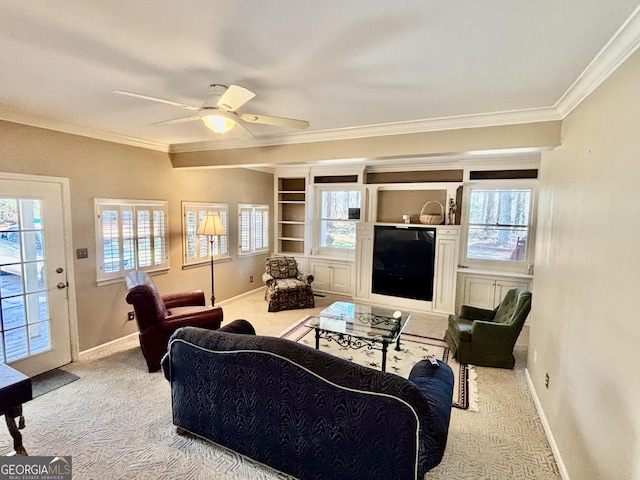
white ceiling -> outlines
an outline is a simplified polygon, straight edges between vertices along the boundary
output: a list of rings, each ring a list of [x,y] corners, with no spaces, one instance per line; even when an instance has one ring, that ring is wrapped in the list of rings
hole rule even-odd
[[[150,123],[190,115],[185,109],[114,94],[112,90],[125,90],[199,106],[205,98],[209,83],[238,84],[258,94],[238,111],[305,119],[312,125],[304,134],[282,128],[251,124],[247,127],[257,136],[245,145],[316,138],[327,139],[359,131],[373,134],[401,129],[417,131],[436,121],[461,121],[469,125],[491,113],[526,119],[548,119],[558,115],[558,104],[610,41],[622,36],[620,28],[640,17],[638,0],[482,0],[404,0],[396,2],[372,0],[235,0],[123,0],[72,2],[65,0],[4,0],[0,17],[0,118],[160,149],[191,148],[196,144],[215,148],[236,143],[215,135],[198,122],[159,126]],[[638,37],[622,38],[626,46],[636,46]]]

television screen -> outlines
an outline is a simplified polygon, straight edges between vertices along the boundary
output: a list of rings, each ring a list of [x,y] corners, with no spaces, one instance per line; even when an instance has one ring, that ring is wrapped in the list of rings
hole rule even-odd
[[[374,240],[372,292],[379,294],[428,301],[432,302],[436,229],[432,228],[381,226],[375,226]]]

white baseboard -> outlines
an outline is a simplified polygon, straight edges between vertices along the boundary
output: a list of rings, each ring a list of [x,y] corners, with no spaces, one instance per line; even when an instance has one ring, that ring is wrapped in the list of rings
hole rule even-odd
[[[106,350],[117,344],[127,341],[133,337],[137,337],[138,333],[136,332],[125,336],[111,341],[79,352],[78,360],[83,360],[88,356],[97,353],[101,352],[102,350]]]
[[[245,296],[250,295],[256,292],[257,291],[262,290],[266,287],[263,285],[264,286],[260,286],[255,289],[227,299],[220,302],[215,305],[218,306],[222,306],[227,303],[236,300]]]
[[[570,480],[570,477],[564,463],[554,436],[543,409],[532,380],[529,373],[529,369],[525,368],[525,375],[528,387],[532,395],[535,406],[542,423],[546,435],[553,453],[555,459],[558,466],[559,472],[563,480]]]

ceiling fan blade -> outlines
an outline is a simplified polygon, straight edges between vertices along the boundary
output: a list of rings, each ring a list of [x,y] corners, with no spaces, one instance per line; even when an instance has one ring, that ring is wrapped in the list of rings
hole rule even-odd
[[[187,117],[184,117],[168,120],[153,123],[149,124],[154,126],[161,125],[165,125],[181,123],[196,120],[200,120],[200,116],[191,116]]]
[[[230,85],[222,96],[217,102],[217,106],[222,109],[228,111],[235,111],[251,99],[255,97],[255,93],[242,87],[235,85]]]
[[[277,126],[287,127],[301,129],[305,129],[309,127],[309,122],[302,120],[271,116],[255,114],[244,114],[240,117],[246,122],[263,124]]]
[[[252,138],[255,136],[251,132],[244,127],[240,122],[236,122],[236,123],[230,132],[233,136],[240,140],[247,140]]]
[[[119,90],[115,90],[112,92],[119,94],[152,101],[166,104],[189,110],[195,111],[199,111],[200,108],[185,104],[155,97],[148,96],[130,92]]]

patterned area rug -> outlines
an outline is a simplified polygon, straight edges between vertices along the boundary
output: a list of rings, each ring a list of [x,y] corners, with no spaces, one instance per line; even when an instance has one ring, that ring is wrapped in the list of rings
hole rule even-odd
[[[451,354],[447,343],[439,339],[408,334],[402,334],[400,347],[402,351],[395,351],[395,345],[389,346],[386,371],[408,378],[411,369],[415,363],[429,356],[433,356],[449,365],[453,370],[455,379],[452,402],[453,407],[478,412],[476,375],[472,366],[458,363]],[[361,365],[380,370],[381,366],[382,354],[381,350],[370,350],[365,347],[358,350],[342,347],[335,342],[327,339],[320,339],[320,350],[324,351]],[[303,326],[308,318],[304,318],[283,331],[281,337],[315,347],[315,333],[313,329]]]

